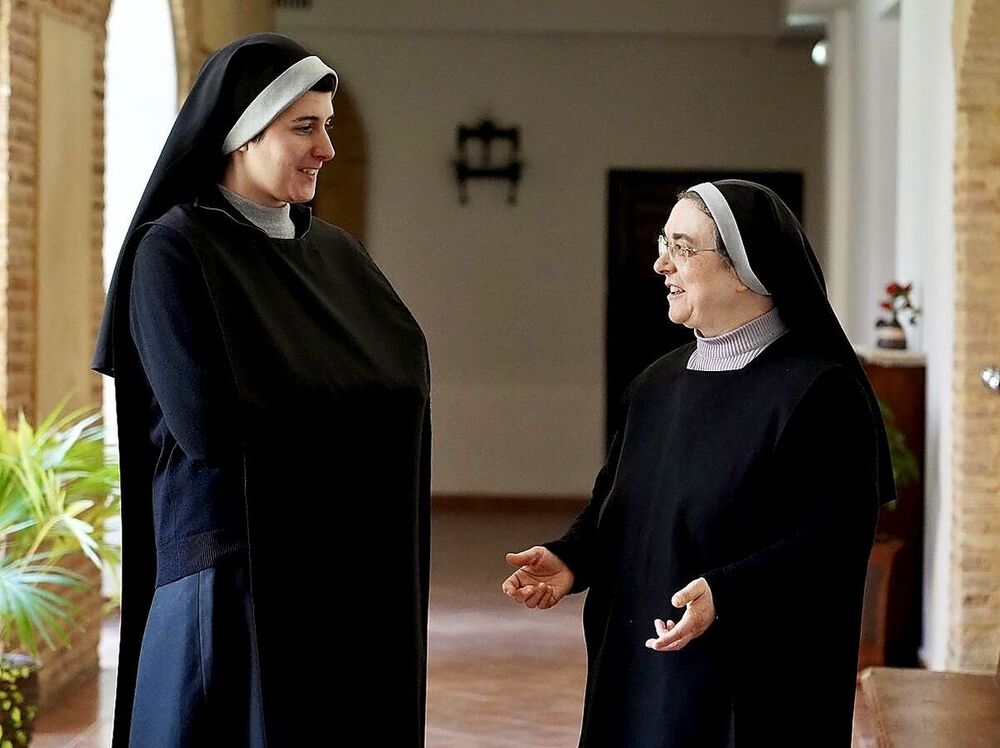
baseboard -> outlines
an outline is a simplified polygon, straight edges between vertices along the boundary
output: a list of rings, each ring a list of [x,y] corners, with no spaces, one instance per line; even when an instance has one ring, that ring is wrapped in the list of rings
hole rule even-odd
[[[432,498],[432,510],[440,511],[497,512],[515,514],[550,513],[575,513],[581,511],[588,499],[580,496],[556,495],[516,495],[482,494],[435,494]]]
[[[922,646],[918,648],[917,654],[917,658],[918,668],[923,669],[930,669],[928,664],[928,660],[926,654],[925,648]]]

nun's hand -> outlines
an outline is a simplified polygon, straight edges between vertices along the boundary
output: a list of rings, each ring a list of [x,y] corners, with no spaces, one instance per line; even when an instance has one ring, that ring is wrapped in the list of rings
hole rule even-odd
[[[664,621],[658,618],[654,622],[656,637],[644,642],[647,648],[660,652],[673,652],[681,650],[692,640],[703,634],[715,620],[716,614],[711,590],[707,582],[703,577],[699,577],[672,596],[671,603],[675,608],[687,607],[684,613],[676,624],[671,620]]]
[[[520,567],[502,583],[502,591],[516,601],[530,608],[548,609],[557,604],[571,589],[574,579],[573,573],[559,557],[546,548],[540,546],[536,546],[522,552],[506,554],[506,560],[510,565]]]

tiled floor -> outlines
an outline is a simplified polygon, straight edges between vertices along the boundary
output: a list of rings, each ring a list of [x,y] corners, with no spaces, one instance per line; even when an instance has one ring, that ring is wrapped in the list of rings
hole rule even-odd
[[[571,596],[549,611],[528,610],[515,604],[500,592],[500,584],[509,572],[503,552],[520,550],[559,536],[572,516],[556,513],[514,515],[449,512],[435,516],[429,653],[427,743],[429,748],[544,746],[575,746],[582,712],[582,696],[586,669],[581,624],[582,596]]]
[[[58,702],[47,707],[40,713],[35,736],[31,744],[32,748],[108,748],[111,743],[111,730],[115,687],[118,635],[117,617],[106,620],[102,636],[100,650],[102,668],[97,675],[69,688]]]
[[[530,611],[516,606],[499,591],[508,570],[502,555],[558,536],[572,515],[551,511],[511,514],[483,512],[437,511],[434,518],[427,716],[427,748],[571,748],[576,745],[585,675],[581,619],[582,597],[567,598],[550,611]],[[102,651],[104,666],[99,676],[81,684],[42,714],[33,748],[105,748],[109,746],[117,636],[113,620],[106,628]],[[855,745],[864,748],[875,746],[863,710],[856,717]]]

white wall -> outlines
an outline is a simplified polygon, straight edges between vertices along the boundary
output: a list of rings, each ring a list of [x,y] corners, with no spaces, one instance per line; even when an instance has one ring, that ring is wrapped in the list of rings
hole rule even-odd
[[[851,238],[855,255],[853,264],[860,271],[852,280],[852,286],[859,295],[851,306],[846,325],[855,343],[874,344],[874,321],[883,313],[877,303],[884,297],[886,284],[893,280],[908,282],[909,278],[895,278],[896,230],[896,185],[897,171],[899,28],[898,12],[886,11],[886,0],[858,0],[857,5],[857,46],[860,67],[866,73],[856,78],[856,89],[861,104],[857,109],[858,148],[854,152],[859,166],[855,188],[856,222]]]
[[[952,211],[955,97],[951,35],[952,0],[829,0],[831,42],[831,122],[830,205],[831,264],[837,281],[832,289],[845,327],[856,343],[869,343],[882,285],[891,279],[915,283],[916,301],[925,311],[917,327],[907,329],[910,346],[927,354],[925,505],[924,635],[921,656],[930,667],[941,668],[945,663],[949,602],[948,575],[951,503],[951,422],[954,304],[954,235]]]
[[[172,25],[168,0],[113,0],[109,14],[105,74],[105,147],[104,288],[108,286],[126,232],[138,202],[177,112],[177,78]],[[114,381],[104,377],[104,416],[110,442],[117,443],[117,422],[114,404]]]
[[[128,225],[177,112],[177,77],[171,16],[168,0],[116,0],[112,3],[108,23],[105,96],[105,289],[109,281]]]
[[[279,9],[276,13],[277,29],[287,33],[314,30],[332,33],[345,31],[421,33],[467,32],[547,34],[564,32],[605,34],[626,33],[697,35],[771,36],[779,32],[783,24],[783,8],[781,0],[649,0],[546,0],[542,2],[535,0],[442,0],[402,3],[397,0],[322,0],[309,9]]]
[[[854,153],[856,130],[854,119],[856,80],[860,73],[854,50],[854,14],[850,8],[840,7],[830,12],[827,17],[827,119],[826,123],[827,139],[826,163],[827,173],[827,260],[826,264],[828,296],[841,322],[850,335],[847,323],[853,304],[853,290],[854,264],[852,257],[854,244],[853,219],[855,208],[854,191],[852,182],[855,169]]]
[[[923,318],[912,339],[927,352],[927,447],[925,477],[925,515],[924,636],[921,656],[931,668],[944,668],[946,659],[948,612],[951,601],[948,585],[951,522],[952,448],[951,422],[954,306],[956,302],[954,268],[953,170],[955,138],[955,84],[951,34],[952,0],[902,0],[900,24],[900,75],[896,274],[902,278],[913,278],[922,293],[918,298],[924,308]]]
[[[830,155],[829,176],[831,297],[842,323],[853,343],[864,345],[874,345],[874,322],[882,314],[878,304],[889,281],[907,282],[911,278],[896,278],[896,202],[898,117],[899,17],[897,6],[884,0],[844,1],[830,16],[828,30],[830,37]]]
[[[435,492],[538,495],[584,495],[603,456],[604,374],[604,304],[606,264],[607,173],[610,168],[710,168],[802,170],[805,174],[806,222],[821,252],[824,242],[823,73],[810,62],[810,44],[764,37],[682,37],[647,34],[564,34],[357,30],[338,33],[294,23],[292,12],[278,13],[278,29],[294,36],[332,63],[356,100],[367,131],[370,158],[369,239],[371,250],[423,325],[432,351]],[[469,205],[460,206],[451,167],[456,126],[491,113],[501,125],[519,125],[527,164],[516,207],[504,204],[505,186],[471,183]]]

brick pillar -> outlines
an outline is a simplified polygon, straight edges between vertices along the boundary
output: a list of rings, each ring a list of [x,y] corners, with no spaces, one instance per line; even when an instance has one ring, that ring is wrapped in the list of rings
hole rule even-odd
[[[22,410],[31,421],[37,419],[38,363],[39,344],[49,336],[70,334],[77,359],[94,341],[103,303],[101,249],[103,225],[103,62],[108,0],[0,0],[0,337],[0,396],[9,419]],[[83,194],[66,195],[76,217],[77,239],[64,252],[85,276],[70,312],[82,321],[67,330],[40,330],[39,287],[46,279],[38,277],[40,234],[59,227],[57,215],[43,215],[41,189],[42,154],[38,152],[44,128],[59,128],[60,111],[42,111],[41,28],[46,25],[60,33],[76,34],[88,42],[83,51],[67,51],[67,55],[87,55],[92,100],[86,106],[91,121],[74,123],[80,140],[89,144],[79,161],[56,164],[83,189]],[[75,632],[80,647],[43,653],[43,699],[49,699],[68,683],[97,668],[97,641],[102,600],[96,592],[76,601],[80,606],[80,629]],[[74,404],[100,404],[101,394],[99,377],[77,370],[81,362],[74,359],[72,375],[80,386]],[[85,92],[76,99],[88,103]],[[96,580],[95,568],[88,573]]]
[[[66,381],[75,393],[74,404],[98,406],[103,395],[99,376],[86,373],[103,309],[104,115],[104,68],[107,20],[112,0],[0,0],[0,402],[11,419],[21,410],[34,422]],[[199,68],[214,47],[245,33],[273,29],[273,4],[268,0],[163,0],[170,3],[177,58],[179,98],[183,101]],[[81,612],[72,650],[44,653],[43,699],[53,698],[63,686],[96,667],[101,599],[95,592],[75,601]],[[85,146],[55,155],[38,147],[48,136],[54,151],[64,144],[63,131]],[[74,102],[77,111],[87,111],[87,121],[76,121],[61,105]],[[61,295],[63,286],[74,291],[71,304]],[[40,63],[48,52],[58,69]],[[83,557],[67,563],[86,569]],[[61,75],[73,78],[60,91]],[[74,227],[64,238],[67,223]]]
[[[111,0],[0,0],[0,400],[9,419],[22,410],[31,421],[52,404],[46,401],[59,391],[62,376],[75,387],[75,404],[100,404],[101,379],[87,370],[104,304],[102,244],[104,201],[104,67],[107,19]],[[95,592],[72,594],[80,615],[72,632],[73,649],[43,652],[43,700],[54,698],[65,685],[96,669],[102,598]],[[198,17],[197,0],[170,0],[181,70],[191,77],[205,55],[193,50],[188,22]],[[41,153],[40,142],[64,146],[63,134],[68,132],[82,149]],[[65,561],[99,583],[97,572],[82,556]],[[64,108],[69,102],[88,114],[87,121],[76,121]],[[64,310],[59,293],[64,285],[76,291]],[[59,241],[66,222],[73,223],[71,241]],[[61,39],[77,41],[60,48]],[[42,66],[42,58],[58,64]],[[58,359],[65,345],[66,360]]]
[[[995,672],[1000,651],[1000,398],[983,387],[978,374],[984,367],[1000,365],[1000,0],[955,0],[953,36],[956,66],[955,224],[956,292],[953,425],[954,429],[952,544],[950,575],[951,596],[948,653],[948,666],[956,669]]]

